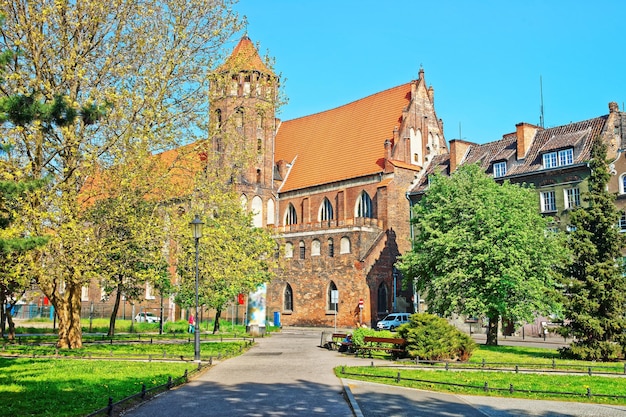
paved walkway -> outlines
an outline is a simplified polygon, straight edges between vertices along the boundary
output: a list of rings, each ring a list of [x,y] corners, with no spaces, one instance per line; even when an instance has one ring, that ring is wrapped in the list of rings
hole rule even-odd
[[[411,416],[482,417],[539,416],[544,417],[585,416],[611,417],[626,416],[626,408],[564,402],[518,400],[489,397],[450,395],[336,378],[333,367],[344,365],[370,365],[372,360],[332,352],[319,347],[322,330],[298,329],[285,329],[269,337],[257,339],[257,345],[244,354],[217,364],[190,383],[165,393],[125,414],[131,417],[183,416],[331,416],[398,417]]]

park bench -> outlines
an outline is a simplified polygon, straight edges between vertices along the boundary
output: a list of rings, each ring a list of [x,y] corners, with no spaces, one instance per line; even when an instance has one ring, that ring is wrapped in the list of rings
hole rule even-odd
[[[330,340],[327,345],[329,350],[338,350],[338,348],[342,345],[343,341],[347,336],[347,334],[343,333],[333,333]]]
[[[360,352],[364,358],[367,353],[371,359],[372,355],[372,351],[381,351],[389,353],[395,358],[402,356],[406,352],[405,350],[406,340],[401,338],[392,338],[369,336],[364,336],[364,345],[356,347],[357,356]]]

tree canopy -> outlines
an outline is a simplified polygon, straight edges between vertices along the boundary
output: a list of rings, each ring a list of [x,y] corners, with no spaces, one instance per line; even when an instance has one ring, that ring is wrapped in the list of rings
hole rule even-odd
[[[538,213],[538,196],[533,189],[507,183],[499,184],[483,172],[479,166],[473,164],[462,166],[450,176],[439,174],[432,176],[429,188],[413,210],[412,222],[415,232],[412,251],[402,256],[397,266],[409,280],[414,280],[418,290],[426,293],[428,311],[448,317],[453,314],[487,318],[489,322],[487,344],[497,344],[498,320],[518,322],[532,320],[535,314],[556,312],[559,308],[556,295],[559,268],[563,263],[566,255],[558,233],[547,232],[550,219],[544,218]]]
[[[626,275],[621,251],[626,244],[626,238],[616,226],[621,215],[615,206],[615,195],[608,192],[607,186],[610,177],[606,144],[598,137],[594,142],[590,164],[589,191],[581,196],[586,204],[574,210],[570,217],[572,231],[569,236],[568,243],[573,255],[573,261],[564,282],[565,296],[565,334],[576,339],[569,347],[561,350],[562,356],[593,360],[614,360],[622,354],[620,344],[624,346],[626,341],[624,333],[626,329]]]
[[[46,187],[30,194],[21,220],[32,237],[47,233],[52,237],[46,246],[35,250],[29,265],[30,272],[55,308],[59,319],[59,347],[80,347],[82,343],[80,320],[81,288],[91,280],[93,254],[84,243],[93,239],[93,229],[85,228],[83,189],[88,178],[93,178],[97,170],[110,167],[123,155],[128,157],[137,147],[153,153],[208,137],[208,73],[216,59],[220,59],[223,44],[241,28],[241,22],[232,9],[233,1],[192,0],[100,1],[0,0],[0,12],[5,15],[5,24],[0,30],[0,50],[12,51],[12,58],[6,60],[6,75],[0,93],[0,98],[12,101],[14,108],[27,109],[15,115],[25,115],[24,120],[4,110],[2,118],[9,121],[2,126],[2,136],[12,148],[11,162],[23,168],[22,175],[33,180],[47,179]],[[48,116],[55,118],[57,123],[47,123]]]

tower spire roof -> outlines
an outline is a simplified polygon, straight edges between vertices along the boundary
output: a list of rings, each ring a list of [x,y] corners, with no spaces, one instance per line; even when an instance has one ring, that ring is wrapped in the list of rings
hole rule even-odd
[[[274,74],[265,64],[259,55],[256,48],[246,33],[242,37],[225,63],[218,67],[217,72],[236,71],[236,72],[248,70],[257,71],[267,74]]]

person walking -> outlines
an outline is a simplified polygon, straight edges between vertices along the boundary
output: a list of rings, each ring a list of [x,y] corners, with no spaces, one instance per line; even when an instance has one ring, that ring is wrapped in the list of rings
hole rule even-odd
[[[193,315],[190,315],[189,318],[188,322],[189,324],[188,332],[191,333],[195,333],[195,320]]]

